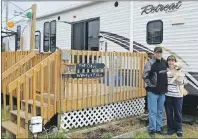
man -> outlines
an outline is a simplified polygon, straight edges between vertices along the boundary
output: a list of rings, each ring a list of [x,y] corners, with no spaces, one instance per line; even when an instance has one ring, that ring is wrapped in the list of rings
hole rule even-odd
[[[164,106],[165,98],[165,94],[167,91],[167,84],[168,86],[167,77],[167,66],[166,62],[162,57],[162,48],[160,47],[155,47],[154,50],[154,57],[153,57],[146,63],[144,67],[143,78],[145,83],[145,87],[147,92],[148,105],[149,117],[149,127],[148,131],[150,136],[155,136],[155,133],[163,134],[162,129],[162,118]]]

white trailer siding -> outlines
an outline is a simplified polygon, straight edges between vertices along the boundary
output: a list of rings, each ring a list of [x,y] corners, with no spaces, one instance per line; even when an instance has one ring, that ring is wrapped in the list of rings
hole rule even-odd
[[[179,61],[183,60],[188,64],[184,64],[184,70],[189,80],[189,85],[187,88],[191,94],[197,95],[198,89],[198,58],[197,60],[198,54],[198,12],[197,8],[198,6],[198,2],[194,1],[182,1],[182,5],[176,11],[170,12],[161,11],[152,13],[146,14],[145,13],[141,15],[142,9],[140,8],[151,4],[155,6],[159,4],[163,4],[164,5],[174,3],[178,3],[178,1],[152,1],[144,2],[134,1],[134,6],[133,10],[134,14],[133,19],[133,37],[134,41],[151,50],[153,50],[156,45],[151,45],[147,44],[146,38],[147,28],[147,22],[155,20],[161,20],[163,23],[163,42],[158,45],[170,50],[169,52],[167,51],[164,52],[164,58],[167,58],[168,55],[170,55],[170,51],[173,52],[180,57]],[[172,22],[179,23],[184,23],[182,24],[178,24],[172,25]]]
[[[60,13],[55,13],[57,14],[48,17],[44,17],[37,19],[37,25],[36,29],[41,31],[41,47],[43,47],[43,31],[44,23],[48,21],[57,20],[58,16],[60,16],[60,21],[63,21],[72,22],[84,20],[92,18],[96,18],[99,17],[100,19],[100,31],[109,32],[109,33],[118,34],[126,38],[130,38],[130,2],[124,1],[126,2],[119,2],[119,3],[118,7],[114,7],[114,2],[112,1],[108,1],[110,2],[99,2],[88,5],[85,6],[80,8]],[[62,49],[71,49],[71,25],[57,21],[57,27],[56,46]],[[108,51],[129,51],[120,46],[115,44],[114,42],[108,41]],[[117,36],[111,36],[114,40]],[[73,16],[77,16],[74,20]]]
[[[150,1],[146,2],[141,2],[135,1],[134,4],[134,23],[133,21],[134,29],[133,31],[134,35],[134,41],[135,41],[147,47],[152,50],[157,45],[151,45],[147,44],[146,39],[146,30],[147,24],[149,21],[158,20],[162,20],[163,24],[163,40],[161,46],[168,48],[170,50],[180,56],[183,60],[187,62],[188,66],[186,64],[185,66],[185,70],[191,72],[193,72],[198,71],[198,61],[196,57],[198,57],[198,36],[197,38],[198,30],[198,13],[197,6],[198,8],[198,3],[195,1],[187,2],[189,1],[183,1],[181,7],[176,11],[167,13],[163,11],[161,12],[145,14],[141,15],[142,9],[141,11],[141,7],[151,4],[157,6],[158,4],[162,4],[164,5],[174,3],[172,2],[176,3],[179,1],[169,1],[165,2],[157,1],[152,1],[152,4]],[[176,18],[183,19],[184,19],[184,24],[176,25],[172,25],[172,20]],[[166,52],[165,51],[164,55],[165,59],[171,53]]]

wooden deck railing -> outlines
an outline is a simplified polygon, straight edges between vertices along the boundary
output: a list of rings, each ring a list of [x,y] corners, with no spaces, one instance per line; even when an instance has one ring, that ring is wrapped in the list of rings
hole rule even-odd
[[[28,110],[31,110],[31,116],[40,115],[44,118],[44,123],[48,122],[53,115],[57,113],[66,112],[108,104],[142,97],[146,95],[142,78],[143,67],[147,59],[147,53],[119,52],[109,52],[87,51],[65,50],[58,50],[43,60],[39,61],[37,64],[17,78],[8,85],[9,99],[9,103],[11,111],[13,110],[13,96],[16,91],[17,103],[17,122],[18,128],[21,125],[20,116],[22,110],[25,114],[25,123],[27,123],[29,115]],[[76,69],[76,66],[81,63],[87,64],[104,63],[105,67],[100,69],[93,68],[87,69]],[[92,73],[104,73],[104,76],[92,78],[72,78],[77,73],[81,73],[85,74]],[[6,92],[3,92],[4,116],[6,119]],[[66,73],[66,69],[73,66],[76,71]],[[28,125],[25,124],[25,128],[26,136],[28,133]],[[31,109],[29,109],[28,105],[31,105]],[[20,127],[17,132],[20,133]]]
[[[147,58],[146,53],[121,52],[113,52],[79,51],[69,50],[61,52],[71,57],[71,59],[65,60],[62,64],[63,68],[62,69],[63,76],[62,77],[62,81],[61,101],[62,111],[64,112],[102,105],[111,103],[121,101],[143,97],[146,95],[142,78],[143,67]],[[64,74],[64,68],[74,65],[78,64],[81,63],[105,63],[105,69],[89,69],[85,70],[85,69],[76,71],[77,73],[82,72],[80,73],[91,72],[104,72],[105,77],[95,78],[73,78],[66,73]]]
[[[18,61],[8,69],[2,73],[2,88],[1,92],[5,92],[8,93],[7,88],[8,84],[10,83],[21,75],[26,72],[41,61],[42,60],[50,55],[50,53],[40,55],[39,53],[38,55],[38,51],[35,50],[27,55],[20,56],[18,57],[24,57]],[[7,57],[12,60],[15,56],[18,52],[17,51],[15,55],[14,56],[13,52],[7,52],[6,51],[6,55],[9,55],[12,57]],[[7,60],[7,64],[9,63]],[[14,96],[16,97],[15,93]],[[23,52],[26,53],[26,52],[27,51]],[[10,53],[12,54],[10,55],[9,53]],[[18,59],[20,58],[16,58]],[[17,57],[19,56],[16,56]],[[4,62],[4,59],[3,60]]]
[[[21,111],[25,111],[25,116],[26,124],[28,121],[28,104],[32,104],[31,111],[31,116],[35,116],[39,114],[44,118],[44,123],[46,123],[56,112],[57,114],[57,104],[59,99],[59,91],[60,67],[60,50],[58,50],[43,60],[35,66],[28,71],[26,72],[11,83],[9,84],[8,89],[10,97],[9,102],[11,112],[13,109],[13,93],[16,89],[17,95],[17,124],[19,128],[21,124],[20,121],[20,115]],[[36,89],[38,80],[41,85],[40,86],[40,92]],[[51,102],[51,95],[55,95],[53,101],[55,102]],[[44,95],[45,91],[45,86],[47,89],[47,96]],[[26,132],[28,132],[28,128],[27,123],[25,128]],[[45,81],[44,77],[48,77],[48,82]],[[6,110],[5,99],[4,101],[4,110]],[[40,112],[38,112],[37,107],[41,107]],[[21,102],[25,106],[20,108]],[[4,117],[6,117],[6,112],[4,112]],[[21,131],[17,131],[18,135]],[[23,99],[21,96],[22,94],[24,97]],[[54,85],[52,81],[52,80],[54,80]],[[32,84],[29,82],[32,81]],[[5,92],[3,95],[5,96]],[[37,96],[39,96],[39,100],[38,98]],[[54,88],[51,87],[54,86]],[[20,128],[17,129],[20,130]],[[20,89],[23,88],[22,90]]]
[[[1,55],[2,60],[1,63],[1,70],[2,74],[4,72],[16,63],[26,56],[30,53],[32,52],[28,51],[12,51],[10,52],[2,52]]]

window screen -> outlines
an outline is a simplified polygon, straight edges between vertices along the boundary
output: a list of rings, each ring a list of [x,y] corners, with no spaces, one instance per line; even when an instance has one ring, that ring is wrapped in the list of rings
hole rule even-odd
[[[35,31],[35,49],[39,49],[40,51],[41,38],[41,32],[39,31]]]
[[[100,21],[98,20],[92,20],[94,21],[89,21],[88,24],[88,49],[90,50],[94,50],[98,51],[99,49],[99,31]]]
[[[17,43],[16,50],[20,50],[20,42],[21,30],[21,26],[19,24],[17,27]]]
[[[44,29],[43,42],[43,50],[44,52],[48,52],[49,50],[49,45],[50,41],[49,43],[50,35],[49,37],[50,33],[49,35],[50,31],[49,22],[45,22],[44,25]]]
[[[151,21],[147,23],[147,43],[150,44],[161,44],[163,40],[163,22],[161,20],[157,20],[155,21]]]
[[[55,21],[51,21],[50,24],[50,50],[51,52],[55,52],[56,50],[56,21],[54,20]]]
[[[85,23],[83,22],[79,22],[81,23],[76,23],[72,25],[72,50],[85,50]]]

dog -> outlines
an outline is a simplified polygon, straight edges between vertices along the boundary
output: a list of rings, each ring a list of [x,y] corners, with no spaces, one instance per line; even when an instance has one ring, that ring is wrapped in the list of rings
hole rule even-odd
[[[189,93],[188,92],[184,87],[184,84],[183,84],[185,76],[185,75],[182,71],[182,63],[178,62],[177,61],[174,65],[175,72],[173,74],[173,79],[169,82],[172,83],[175,81],[176,81],[177,86],[181,95],[181,96],[185,96]]]

